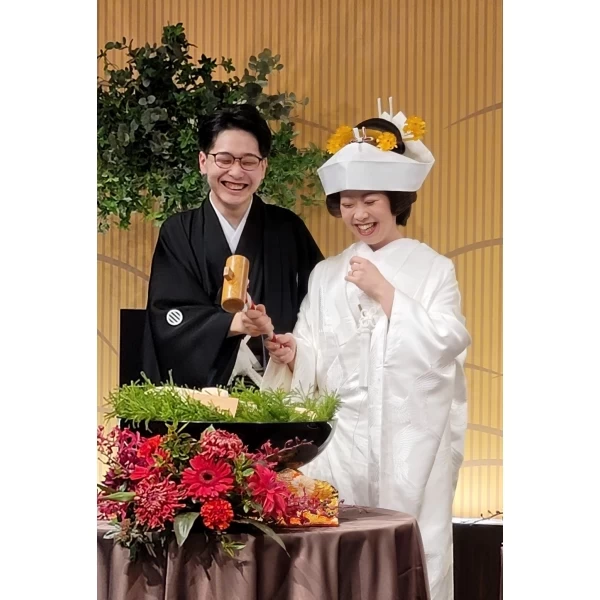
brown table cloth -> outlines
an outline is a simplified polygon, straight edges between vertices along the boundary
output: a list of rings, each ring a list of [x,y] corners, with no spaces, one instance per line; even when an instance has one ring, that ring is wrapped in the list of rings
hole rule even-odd
[[[420,533],[415,519],[405,514],[381,509],[364,509],[356,507],[341,507],[340,512],[340,526],[335,528],[305,528],[301,530],[283,530],[279,531],[290,557],[270,537],[241,535],[234,537],[247,544],[235,559],[220,558],[208,566],[205,562],[204,535],[192,533],[181,550],[173,541],[166,555],[130,563],[128,551],[103,538],[109,526],[106,522],[98,521],[98,600],[379,600],[429,600],[425,561]]]

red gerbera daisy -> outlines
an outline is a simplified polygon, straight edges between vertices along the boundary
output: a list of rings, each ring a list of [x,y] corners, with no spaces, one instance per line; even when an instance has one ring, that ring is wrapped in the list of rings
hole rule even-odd
[[[231,467],[227,463],[210,460],[200,454],[190,460],[190,467],[185,469],[182,474],[182,483],[186,490],[188,496],[198,500],[203,501],[213,498],[217,498],[221,493],[226,493],[232,489],[234,480]]]
[[[145,525],[151,528],[163,528],[166,521],[172,521],[178,508],[183,508],[185,505],[180,502],[182,494],[176,483],[168,478],[161,480],[156,477],[150,477],[139,482],[136,488],[136,495],[134,499],[135,506],[134,510],[136,517],[140,524]]]
[[[255,473],[248,480],[248,486],[254,499],[263,506],[263,516],[279,518],[286,514],[287,502],[290,492],[286,485],[278,480],[275,471],[258,463],[255,468]]]
[[[228,528],[234,516],[234,514],[231,503],[223,499],[215,499],[207,502],[203,505],[200,511],[205,526],[211,529],[222,531]]]

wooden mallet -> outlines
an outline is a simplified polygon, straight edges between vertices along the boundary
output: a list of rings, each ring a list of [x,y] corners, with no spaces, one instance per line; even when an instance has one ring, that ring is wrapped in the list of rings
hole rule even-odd
[[[248,292],[249,278],[249,261],[244,255],[231,255],[226,262],[223,275],[224,276],[221,303],[222,308],[227,312],[232,313],[242,312],[247,304],[250,309],[256,309],[256,305],[253,302]],[[269,341],[276,342],[276,337],[274,333]]]

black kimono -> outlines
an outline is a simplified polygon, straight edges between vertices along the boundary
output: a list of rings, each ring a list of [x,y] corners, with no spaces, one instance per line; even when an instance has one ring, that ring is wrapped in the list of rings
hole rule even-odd
[[[149,287],[143,350],[143,364],[145,375],[157,384],[168,381],[170,373],[175,384],[197,388],[228,384],[243,335],[228,337],[233,315],[224,311],[220,305],[225,263],[231,252],[216,213],[210,202],[206,201],[200,208],[172,216],[162,225],[153,258]],[[295,325],[301,302],[306,294],[310,272],[323,256],[303,221],[290,210],[266,204],[259,197],[255,196],[235,253],[245,255],[250,261],[249,290],[253,302],[264,304],[277,333],[291,332]]]

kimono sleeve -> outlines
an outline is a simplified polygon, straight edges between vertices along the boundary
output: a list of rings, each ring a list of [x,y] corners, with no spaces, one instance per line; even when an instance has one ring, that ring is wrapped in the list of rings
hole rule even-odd
[[[171,375],[175,383],[196,387],[201,387],[226,383],[234,363],[241,339],[240,336],[228,337],[233,315],[225,312],[209,298],[203,286],[200,273],[196,266],[185,229],[180,221],[175,219],[165,222],[161,230],[153,258],[147,305],[147,322],[144,349],[144,367],[162,382],[167,381]],[[156,365],[149,364],[155,356]]]
[[[456,378],[462,376],[461,362],[470,341],[460,310],[460,296],[453,265],[448,261],[439,271],[439,283],[427,308],[396,289],[388,331],[385,353],[385,376],[382,390],[381,437],[380,443],[382,448],[380,497],[384,505],[399,501],[406,511],[418,517],[442,438],[450,430],[450,413],[455,393]]]
[[[295,390],[305,393],[316,392],[316,342],[314,328],[319,321],[318,312],[319,286],[319,266],[313,270],[308,280],[307,285],[308,290],[302,302],[293,334],[297,344],[296,355],[293,374],[288,365],[278,364],[270,360],[264,375],[261,389],[281,389],[287,391]]]
[[[308,291],[309,287],[309,279],[316,265],[323,260],[323,256],[317,244],[302,219],[296,216],[296,236],[299,259],[298,264],[298,304],[300,306]]]
[[[388,328],[389,332],[387,358],[393,360],[402,361],[409,355],[413,364],[413,374],[418,376],[421,370],[443,366],[451,362],[469,346],[471,339],[465,325],[465,320],[461,313],[461,299],[454,267],[451,261],[444,258],[440,271],[439,283],[427,308],[398,289],[395,289],[393,304]]]

